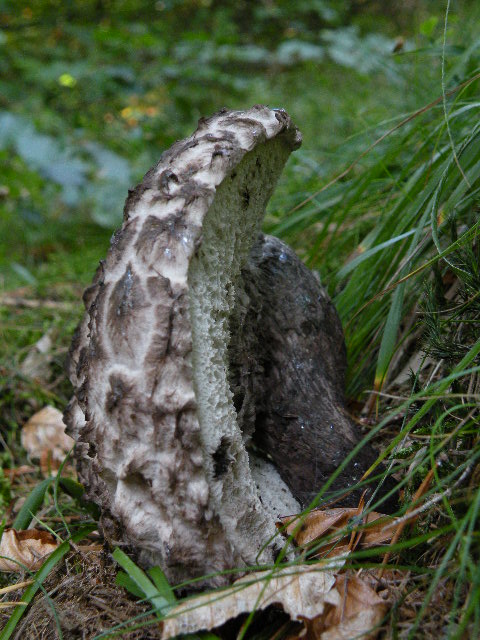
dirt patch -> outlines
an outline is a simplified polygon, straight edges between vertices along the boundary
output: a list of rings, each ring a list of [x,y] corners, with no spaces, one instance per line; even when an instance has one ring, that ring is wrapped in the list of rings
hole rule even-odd
[[[64,563],[51,573],[26,613],[18,625],[12,638],[16,640],[58,640],[61,636],[65,640],[90,640],[122,624],[125,629],[137,625],[151,625],[128,632],[122,631],[118,627],[119,637],[129,640],[153,640],[161,637],[160,628],[149,613],[150,606],[136,603],[125,590],[115,584],[115,568],[109,557],[104,551],[85,552],[71,554]],[[9,615],[6,611],[0,614],[1,627],[7,622]],[[20,600],[21,592],[14,592],[9,595],[12,600]]]

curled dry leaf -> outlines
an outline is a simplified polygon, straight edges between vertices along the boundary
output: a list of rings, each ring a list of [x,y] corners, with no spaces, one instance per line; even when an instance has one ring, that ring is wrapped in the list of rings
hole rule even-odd
[[[14,529],[6,529],[3,533],[0,543],[0,571],[11,572],[17,572],[22,571],[25,567],[31,570],[37,570],[43,562],[57,547],[57,543],[53,535],[45,531],[35,529],[18,531]]]
[[[357,548],[367,548],[386,543],[392,538],[395,530],[395,520],[388,516],[375,512],[371,512],[364,516],[355,508],[333,508],[335,509],[314,510],[309,513],[300,525],[300,516],[286,517],[281,520],[281,525],[286,527],[287,535],[293,535],[296,543],[301,546],[310,546],[320,541],[324,536],[329,541],[319,547],[318,554],[323,557],[344,554],[349,548],[349,541],[352,530],[352,519],[357,518],[353,521],[359,527]],[[366,524],[369,527],[363,528]]]
[[[373,640],[378,635],[378,628],[386,612],[387,605],[375,592],[375,591],[357,576],[351,576],[347,574],[337,575],[335,586],[335,590],[339,596],[339,600],[335,603],[328,603],[323,612],[313,619],[305,621],[307,632],[303,637],[307,640],[349,640],[353,638],[362,638],[362,640]]]
[[[228,589],[214,592],[189,599],[171,610],[164,622],[162,639],[166,640],[180,634],[193,633],[199,630],[208,630],[221,625],[227,621],[243,613],[264,609],[273,604],[279,604],[294,621],[306,618],[311,619],[322,613],[327,605],[337,605],[340,601],[340,595],[334,587],[336,578],[334,572],[319,565],[287,567],[274,572],[266,571],[252,573],[238,580]]]
[[[46,472],[52,469],[58,469],[65,456],[71,449],[74,443],[73,439],[65,433],[65,426],[63,422],[62,413],[58,410],[51,406],[47,406],[33,415],[25,424],[22,429],[21,436],[22,445],[32,459],[40,459],[42,471]]]

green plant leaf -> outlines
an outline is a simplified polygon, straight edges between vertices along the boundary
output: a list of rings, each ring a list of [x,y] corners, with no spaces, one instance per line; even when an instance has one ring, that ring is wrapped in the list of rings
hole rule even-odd
[[[131,577],[122,571],[118,571],[115,580],[115,584],[124,588],[128,591],[133,595],[139,599],[143,599],[145,596],[144,592],[140,589]]]
[[[439,21],[439,16],[431,16],[422,22],[419,29],[421,34],[427,37],[427,38],[431,38]]]
[[[371,248],[366,250],[342,267],[338,272],[337,277],[342,280],[360,264],[380,251],[390,247],[400,241],[414,234],[418,230],[414,228],[404,233],[394,237]]]
[[[130,579],[135,583],[152,605],[156,612],[157,616],[161,618],[164,613],[171,607],[172,603],[171,596],[167,597],[161,594],[157,588],[150,580],[143,570],[139,567],[120,549],[116,548],[113,553],[112,556],[124,570]]]
[[[151,577],[158,591],[165,599],[165,600],[171,604],[176,604],[176,598],[172,589],[163,571],[157,565],[147,570],[148,575]]]
[[[23,504],[12,525],[12,528],[19,530],[27,529],[36,513],[42,504],[47,491],[54,479],[53,477],[49,477],[36,486],[31,492]]]
[[[405,289],[405,283],[401,283],[394,291],[381,342],[377,362],[377,366],[375,376],[375,389],[381,389],[392,357],[396,347],[398,331],[402,317],[403,304]]]
[[[60,477],[59,484],[63,491],[76,500],[79,500],[83,497],[85,490],[83,485],[72,478],[64,477]]]

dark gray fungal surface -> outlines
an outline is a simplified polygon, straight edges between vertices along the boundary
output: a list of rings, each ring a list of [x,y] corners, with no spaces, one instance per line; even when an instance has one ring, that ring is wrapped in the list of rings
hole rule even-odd
[[[346,413],[344,391],[347,362],[342,326],[333,304],[315,277],[288,246],[275,238],[261,236],[251,251],[249,260],[242,272],[245,304],[238,306],[232,320],[232,342],[230,346],[231,384],[242,430],[251,436],[253,444],[270,458],[295,497],[303,506],[307,506],[360,439],[361,434]],[[365,446],[355,460],[339,476],[322,499],[326,500],[334,491],[351,489],[378,456],[370,446]],[[359,491],[345,495],[342,505],[358,503]]]

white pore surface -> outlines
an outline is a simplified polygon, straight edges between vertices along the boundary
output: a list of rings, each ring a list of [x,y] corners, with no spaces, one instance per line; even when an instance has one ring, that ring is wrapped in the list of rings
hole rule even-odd
[[[273,463],[249,451],[250,468],[261,502],[264,508],[270,515],[273,520],[278,520],[279,516],[285,516],[297,514],[302,510],[301,506],[291,493],[289,488],[282,479]]]
[[[228,379],[229,318],[235,306],[235,286],[250,249],[258,234],[265,207],[285,160],[286,153],[280,142],[272,141],[248,153],[230,176],[226,177],[218,188],[214,202],[203,221],[201,248],[190,264],[188,276],[193,345],[193,374],[204,453],[205,470],[211,490],[211,500],[227,534],[245,558],[254,546],[252,536],[264,540],[275,533],[274,519],[280,514],[264,508],[260,500],[238,424]],[[286,500],[278,505],[278,512],[289,512],[295,501],[277,473],[279,483],[278,496],[286,496]]]

